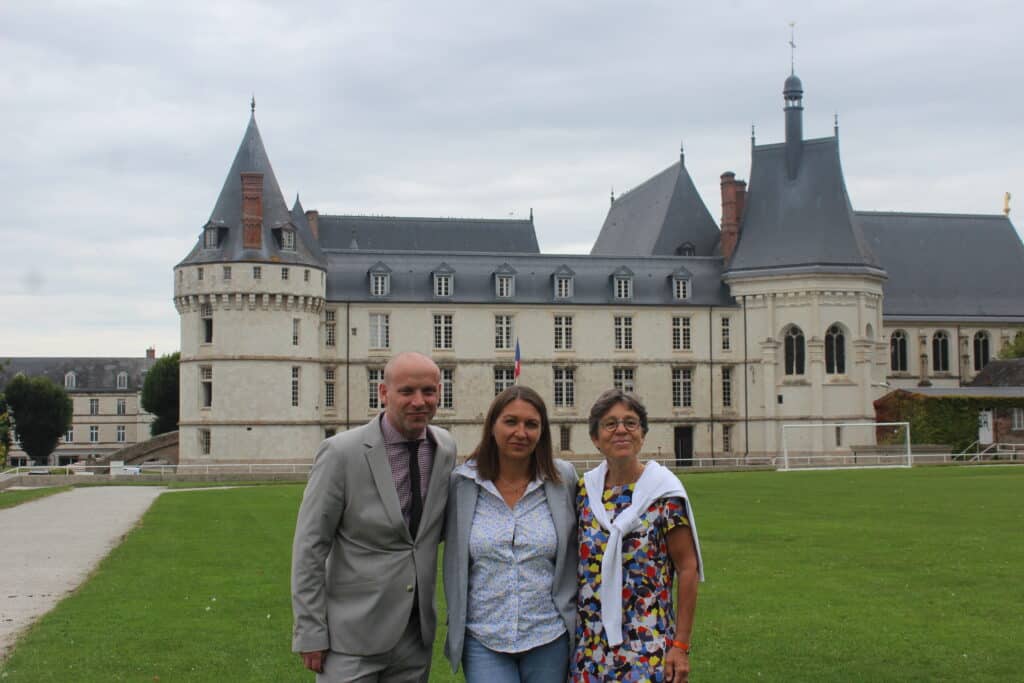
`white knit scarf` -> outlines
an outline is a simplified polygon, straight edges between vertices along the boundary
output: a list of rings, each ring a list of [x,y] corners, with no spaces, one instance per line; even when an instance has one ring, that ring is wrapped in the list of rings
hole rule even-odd
[[[655,500],[670,497],[679,497],[683,499],[697,556],[699,579],[703,581],[704,575],[695,519],[684,487],[675,474],[667,468],[653,461],[649,461],[635,486],[630,506],[619,513],[613,522],[604,506],[602,496],[608,468],[606,461],[584,474],[584,482],[592,514],[601,527],[610,533],[601,566],[602,581],[599,592],[602,620],[610,645],[617,646],[623,642],[622,629],[622,539],[639,525],[641,516]]]

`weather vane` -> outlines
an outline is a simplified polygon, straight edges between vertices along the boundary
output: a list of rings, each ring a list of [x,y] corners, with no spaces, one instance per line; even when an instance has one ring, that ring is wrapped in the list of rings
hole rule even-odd
[[[791,33],[789,43],[791,50],[791,75],[795,75],[795,51],[796,47],[795,40],[795,21],[790,21],[789,25]]]

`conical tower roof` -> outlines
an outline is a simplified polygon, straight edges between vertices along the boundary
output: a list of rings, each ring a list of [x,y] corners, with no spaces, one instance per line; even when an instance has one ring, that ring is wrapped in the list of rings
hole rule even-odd
[[[203,229],[215,228],[219,234],[215,248],[207,245],[201,234],[195,247],[180,265],[191,263],[243,261],[267,261],[324,267],[327,262],[306,224],[304,232],[294,222],[271,166],[253,113],[212,212]],[[256,248],[246,247],[243,238],[242,206],[243,202],[242,174],[262,174],[262,218],[260,246]],[[295,250],[281,249],[281,230],[296,230]]]
[[[592,255],[643,256],[680,254],[684,245],[690,245],[694,256],[710,256],[719,254],[720,231],[696,189],[681,156],[680,160],[612,202],[598,238],[591,251]]]

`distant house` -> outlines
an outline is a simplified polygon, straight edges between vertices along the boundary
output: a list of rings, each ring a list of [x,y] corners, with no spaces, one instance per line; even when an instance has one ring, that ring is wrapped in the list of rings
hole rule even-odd
[[[12,466],[36,465],[66,465],[81,461],[93,460],[149,438],[149,426],[154,417],[141,408],[141,393],[145,375],[155,362],[155,349],[149,348],[143,357],[14,357],[0,371],[0,389],[19,373],[29,377],[44,376],[65,389],[73,401],[72,425],[46,463],[28,463],[28,457],[14,441],[7,463]]]
[[[968,386],[997,388],[1002,391],[1024,398],[1024,359],[1011,359],[1007,360],[992,360],[985,366]],[[992,420],[993,442],[998,443],[1015,443],[1024,444],[1024,406],[996,408],[992,411]]]

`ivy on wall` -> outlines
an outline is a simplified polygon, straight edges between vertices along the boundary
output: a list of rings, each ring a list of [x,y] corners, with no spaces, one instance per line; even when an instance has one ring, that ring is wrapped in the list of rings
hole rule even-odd
[[[898,389],[875,402],[877,421],[910,422],[912,444],[947,444],[954,453],[962,451],[978,439],[978,416],[981,411],[1015,408],[1024,408],[1024,398],[986,397],[958,397],[926,396]],[[878,439],[880,443],[902,442],[902,435],[884,432],[879,428]]]

